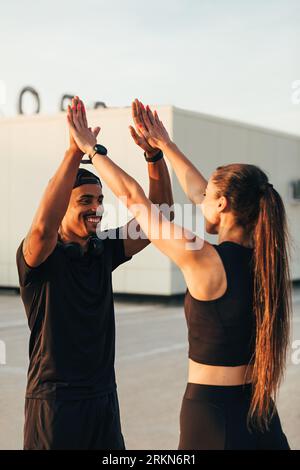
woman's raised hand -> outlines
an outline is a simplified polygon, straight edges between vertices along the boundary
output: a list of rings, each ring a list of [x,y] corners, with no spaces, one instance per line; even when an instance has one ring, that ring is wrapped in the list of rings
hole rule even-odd
[[[146,108],[140,101],[140,112],[137,116],[135,123],[140,135],[144,137],[147,142],[147,144],[154,148],[163,150],[164,146],[171,142],[169,135],[163,124],[160,120],[158,115],[156,111],[153,112],[147,104]]]
[[[138,146],[139,146],[147,153],[148,157],[154,156],[159,150],[158,148],[154,148],[148,143],[146,139],[140,131],[138,126],[142,123],[145,125],[142,114],[142,105],[137,99],[132,102],[132,116],[135,127],[129,125],[130,132],[133,139]]]
[[[77,145],[83,153],[87,154],[91,154],[94,146],[97,142],[97,136],[100,131],[100,127],[92,128],[88,127],[88,124],[86,114],[85,107],[83,103],[76,95],[72,100],[72,106],[68,106],[67,117],[70,133]]]

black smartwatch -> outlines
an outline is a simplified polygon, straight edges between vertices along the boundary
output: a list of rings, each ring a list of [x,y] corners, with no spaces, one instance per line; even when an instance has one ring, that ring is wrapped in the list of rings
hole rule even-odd
[[[154,163],[158,161],[163,158],[163,153],[160,149],[157,154],[156,154],[152,157],[147,157],[146,151],[145,153],[144,151],[144,156],[146,161],[149,163]]]
[[[96,144],[93,148],[94,152],[92,155],[89,155],[90,160],[92,161],[93,157],[97,154],[103,155],[107,155],[107,148],[100,144]]]

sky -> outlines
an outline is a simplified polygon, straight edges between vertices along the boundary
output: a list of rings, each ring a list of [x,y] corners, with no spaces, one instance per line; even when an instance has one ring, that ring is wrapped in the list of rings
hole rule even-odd
[[[109,0],[50,0],[10,0],[1,3],[0,18],[0,88],[0,116],[14,116],[17,112],[16,103],[22,86],[31,85],[40,93],[42,114],[52,114],[58,110],[61,96],[65,93],[78,94],[90,105],[95,101],[104,101],[107,106],[128,106],[136,96],[146,104],[174,105],[181,108],[246,122],[300,135],[300,0],[294,0]]]

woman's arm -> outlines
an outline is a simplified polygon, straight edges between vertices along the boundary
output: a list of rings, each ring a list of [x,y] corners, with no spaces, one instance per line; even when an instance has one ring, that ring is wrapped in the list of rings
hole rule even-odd
[[[152,203],[165,206],[167,210],[166,215],[169,220],[173,220],[173,211],[168,209],[173,208],[173,199],[171,183],[169,173],[164,158],[154,163],[147,163],[149,180],[149,199]],[[146,247],[150,242],[148,238],[142,237],[137,238],[128,236],[128,237],[124,239],[125,256],[132,256],[138,253]],[[140,233],[140,229],[139,224],[136,218],[134,218],[128,222],[124,228],[126,233]],[[97,165],[95,161],[94,165],[97,170]],[[93,157],[93,162],[97,158]],[[100,174],[99,170],[96,171]],[[101,158],[100,160],[100,166],[101,164]]]
[[[154,115],[148,105],[146,109],[138,99],[134,101],[139,104],[139,112],[136,116],[135,123],[140,132],[151,146],[161,149],[166,156],[174,170],[183,190],[189,199],[195,204],[201,204],[207,184],[207,181],[203,175],[199,171],[178,148],[174,142],[172,142],[163,124],[160,120],[156,111],[154,111]]]
[[[171,208],[174,204],[170,177],[168,169],[164,159],[163,158],[158,161],[152,162],[148,162],[147,165],[149,180],[149,198],[152,203],[161,205],[162,204],[167,208]],[[124,233],[130,235],[124,238],[124,248],[126,256],[132,256],[138,253],[146,247],[151,242],[144,235],[137,238],[136,235],[141,230],[140,226],[135,218],[133,218],[122,228]],[[147,142],[143,135],[137,130],[133,126],[129,126],[131,135],[134,141],[147,155],[147,157],[152,158],[158,154],[159,149],[151,147]],[[138,110],[138,105],[134,102],[132,106],[133,121]],[[173,218],[173,213],[168,209],[168,217],[171,221]]]
[[[172,208],[174,203],[171,182],[169,172],[164,157],[159,160],[154,162],[149,162],[147,163],[149,179],[149,198],[151,202],[159,205],[163,204],[167,207]],[[152,158],[156,156],[160,153],[160,149],[150,146],[144,137],[136,127],[130,126],[129,127],[131,135],[135,143],[144,151],[146,156]],[[136,123],[136,116],[141,113],[141,105],[137,102],[132,102],[132,117],[135,125]],[[170,216],[172,221],[173,216],[173,212]]]
[[[96,154],[93,158],[93,163],[100,176],[106,183],[117,197],[121,199],[131,212],[140,225],[143,231],[156,247],[174,261],[180,268],[184,269],[190,262],[194,258],[197,251],[201,251],[204,241],[191,232],[168,220],[162,213],[146,196],[141,186],[129,175],[111,160],[108,156],[104,156]],[[68,108],[68,121],[71,132],[77,144],[82,151],[91,156],[94,152],[93,148],[96,143],[96,138],[93,131],[87,127],[85,111],[81,101],[74,109]]]

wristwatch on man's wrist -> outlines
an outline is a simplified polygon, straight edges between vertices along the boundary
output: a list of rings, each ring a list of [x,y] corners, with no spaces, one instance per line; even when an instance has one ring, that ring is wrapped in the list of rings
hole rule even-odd
[[[146,161],[149,163],[154,163],[158,161],[163,158],[163,153],[160,149],[155,155],[151,157],[147,157],[147,152],[144,152],[144,156]]]
[[[97,154],[102,155],[107,155],[107,148],[100,144],[96,144],[93,148],[93,152],[90,154],[89,155],[90,160],[92,161],[93,157]]]

